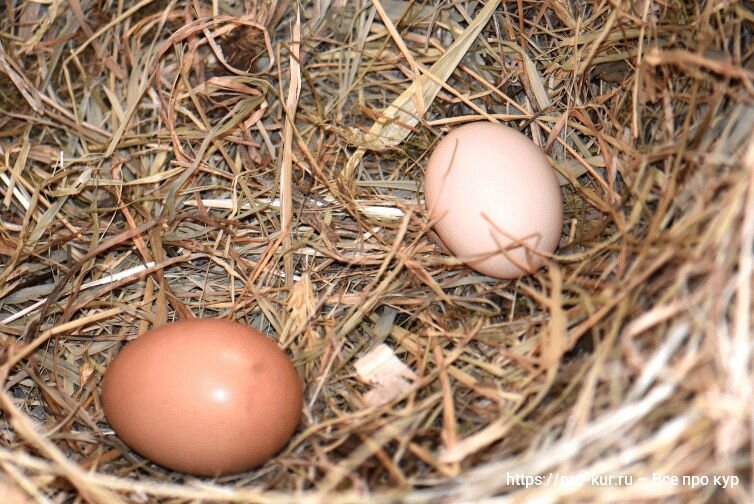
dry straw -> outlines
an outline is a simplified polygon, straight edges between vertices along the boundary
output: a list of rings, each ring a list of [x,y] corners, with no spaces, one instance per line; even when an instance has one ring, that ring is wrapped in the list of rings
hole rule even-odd
[[[0,495],[5,501],[54,502],[413,502],[754,502],[753,328],[754,201],[754,11],[748,2],[521,0],[513,2],[428,2],[393,0],[85,2],[3,2],[0,21]],[[230,318],[261,328],[288,350],[307,384],[304,422],[287,449],[258,471],[218,480],[196,479],[156,467],[125,448],[105,422],[97,390],[103,371],[125,341],[171,319],[206,316]],[[532,276],[506,283],[477,275],[433,245],[421,196],[423,167],[428,152],[449,126],[475,120],[497,121],[519,129],[544,148],[561,178],[566,220],[556,261]],[[400,394],[364,407],[373,384],[360,382],[355,363],[378,348],[405,376]]]

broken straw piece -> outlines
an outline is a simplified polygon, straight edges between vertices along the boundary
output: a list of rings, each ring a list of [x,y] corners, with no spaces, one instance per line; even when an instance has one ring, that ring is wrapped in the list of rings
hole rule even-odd
[[[367,407],[380,406],[386,404],[411,387],[411,383],[416,377],[415,373],[395,355],[392,349],[385,344],[380,344],[356,361],[355,366],[358,378],[365,383],[372,385],[372,389],[361,398]]]

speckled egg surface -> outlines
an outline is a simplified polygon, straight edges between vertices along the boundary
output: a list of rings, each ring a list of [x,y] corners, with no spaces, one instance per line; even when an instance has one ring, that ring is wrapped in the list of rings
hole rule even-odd
[[[297,427],[301,415],[303,399],[303,385],[290,360],[274,341],[246,325],[218,319],[194,319],[160,326],[145,333],[124,347],[108,366],[103,379],[102,401],[106,418],[121,440],[136,452],[164,467],[198,475],[216,476],[243,472],[264,463],[284,447]]]
[[[425,174],[425,200],[435,231],[448,250],[471,267],[484,274],[503,279],[516,278],[535,271],[543,265],[547,255],[553,253],[559,242],[563,220],[563,211],[558,179],[541,149],[523,134],[512,128],[487,122],[475,122],[453,129],[436,146],[428,161]]]

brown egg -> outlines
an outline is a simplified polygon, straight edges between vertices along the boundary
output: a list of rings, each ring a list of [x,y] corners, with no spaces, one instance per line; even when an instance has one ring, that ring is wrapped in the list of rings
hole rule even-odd
[[[506,279],[518,277],[534,271],[543,265],[547,256],[553,253],[559,242],[563,219],[563,211],[558,180],[541,149],[525,136],[514,129],[492,123],[478,122],[464,125],[453,130],[438,143],[428,161],[425,176],[425,199],[435,231],[447,249],[477,271],[490,276]]]
[[[31,497],[27,495],[13,483],[9,480],[1,476],[0,477],[0,503],[5,504],[32,504],[33,501]]]
[[[238,473],[261,465],[284,447],[297,427],[301,415],[303,399],[303,385],[291,362],[275,342],[248,326],[220,319],[196,319],[159,326],[145,333],[124,347],[108,367],[103,378],[102,402],[106,418],[121,440],[136,452],[164,467],[192,474],[212,476]]]

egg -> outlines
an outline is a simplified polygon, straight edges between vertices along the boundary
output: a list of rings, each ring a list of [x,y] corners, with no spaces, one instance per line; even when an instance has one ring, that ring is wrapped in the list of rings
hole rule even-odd
[[[425,173],[425,202],[435,231],[445,248],[478,272],[502,279],[516,278],[533,272],[542,266],[559,244],[563,219],[563,210],[558,178],[540,148],[524,135],[513,128],[486,122],[474,122],[455,128],[436,145],[427,163]]]
[[[4,504],[32,504],[32,499],[28,496],[19,488],[8,479],[4,477],[0,476],[0,502]]]
[[[193,319],[160,326],[148,331],[124,347],[107,367],[102,384],[102,404],[106,419],[122,441],[139,454],[166,468],[197,475],[214,476],[239,473],[259,466],[276,454],[286,445],[299,423],[303,402],[303,385],[292,363],[276,343],[251,327],[221,319]]]

